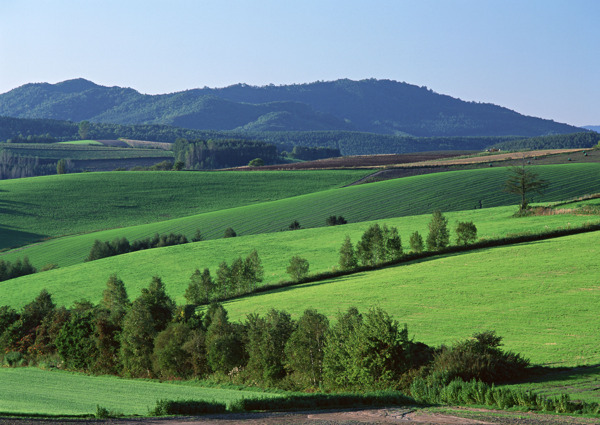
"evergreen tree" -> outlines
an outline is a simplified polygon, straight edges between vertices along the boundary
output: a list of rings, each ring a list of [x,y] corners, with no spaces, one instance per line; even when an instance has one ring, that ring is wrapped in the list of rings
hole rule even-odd
[[[156,332],[164,330],[172,319],[175,308],[175,303],[166,293],[165,286],[160,277],[154,276],[148,288],[144,288],[140,297],[144,300],[150,311],[152,318],[152,322]]]
[[[416,253],[420,253],[423,251],[424,247],[423,239],[419,232],[415,230],[415,232],[411,234],[409,243],[411,248],[412,252]]]
[[[121,334],[121,343],[120,356],[124,371],[126,375],[134,377],[144,377],[148,378],[153,376],[152,357],[154,345],[154,339],[157,333],[149,304],[144,297],[141,296],[134,301],[131,308],[124,317],[123,326],[123,330]]]
[[[106,288],[103,292],[103,297],[101,301],[100,306],[108,311],[109,315],[108,319],[112,322],[120,326],[123,318],[131,304],[123,281],[118,278],[116,274],[112,274],[109,278],[106,284]]]

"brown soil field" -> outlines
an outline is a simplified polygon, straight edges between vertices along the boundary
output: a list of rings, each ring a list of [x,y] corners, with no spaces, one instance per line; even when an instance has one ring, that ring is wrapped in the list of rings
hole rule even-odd
[[[416,408],[408,406],[378,409],[306,411],[290,412],[248,413],[162,418],[94,419],[36,419],[0,418],[0,425],[23,425],[27,424],[46,425],[68,424],[73,425],[134,425],[141,424],[164,425],[206,425],[210,424],[227,425],[241,424],[254,425],[344,425],[377,424],[412,423],[421,425],[490,424],[525,425],[565,425],[569,424],[586,425],[600,423],[599,419],[559,415],[553,415],[530,412],[521,412],[451,407],[445,408]]]

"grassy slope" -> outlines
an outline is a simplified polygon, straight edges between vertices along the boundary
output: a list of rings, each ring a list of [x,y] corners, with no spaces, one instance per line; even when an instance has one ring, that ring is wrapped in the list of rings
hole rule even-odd
[[[97,405],[128,415],[147,415],[149,408],[154,408],[158,399],[186,399],[203,400],[229,403],[244,397],[276,397],[277,395],[268,393],[200,387],[191,383],[185,385],[165,383],[154,381],[119,379],[115,377],[94,377],[80,374],[56,371],[46,371],[34,368],[18,368],[14,369],[0,368],[0,412],[39,413],[50,415],[74,415],[95,414]]]
[[[132,298],[137,297],[141,288],[146,287],[154,274],[162,277],[170,294],[180,303],[184,302],[183,295],[195,268],[209,267],[214,276],[218,264],[224,260],[229,263],[237,256],[245,256],[256,248],[265,268],[265,285],[289,278],[285,272],[289,258],[293,255],[299,255],[309,260],[312,272],[327,271],[338,264],[339,248],[347,233],[355,243],[371,222],[365,222],[331,227],[246,236],[233,239],[220,239],[138,252],[75,265],[2,282],[2,302],[18,307],[30,302],[44,287],[50,291],[58,304],[70,305],[73,301],[86,297],[95,302],[99,300],[107,279],[113,273],[117,273],[124,281]],[[509,233],[516,233],[528,230],[539,231],[600,220],[597,216],[560,215],[539,217],[511,218],[515,207],[498,207],[498,208],[447,213],[451,230],[457,221],[474,221],[478,228],[480,237],[499,237]],[[408,246],[409,235],[416,230],[425,236],[430,217],[426,215],[389,219],[381,222],[397,226],[404,244]]]
[[[470,336],[473,332],[492,329],[504,336],[506,348],[523,353],[535,363],[558,365],[598,364],[600,360],[597,331],[600,326],[600,318],[597,313],[600,296],[598,277],[600,273],[598,232],[549,240],[451,255],[389,268],[275,291],[228,302],[226,306],[232,319],[240,319],[250,312],[264,312],[271,307],[285,309],[297,317],[307,308],[314,308],[334,319],[336,312],[355,306],[364,311],[372,306],[380,306],[402,323],[407,323],[410,331],[416,338],[429,344],[450,343]]]
[[[323,226],[328,215],[342,215],[349,221],[354,223],[370,220],[427,213],[437,208],[447,211],[471,210],[481,199],[485,208],[516,203],[518,197],[503,192],[502,188],[508,172],[503,168],[472,170],[425,175],[324,191],[267,203],[258,203],[244,207],[227,209],[133,228],[113,230],[105,232],[52,241],[3,254],[0,257],[9,260],[28,256],[34,265],[40,267],[46,264],[72,265],[82,261],[87,255],[95,239],[111,240],[117,237],[126,237],[131,240],[147,237],[155,233],[182,232],[190,236],[199,228],[208,239],[222,237],[225,228],[231,226],[241,235],[275,232],[286,229],[293,220],[298,220],[304,228]],[[600,192],[600,179],[588,179],[591,173],[600,173],[600,164],[574,164],[570,165],[539,167],[540,174],[552,182],[550,188],[544,196],[543,200],[554,201],[592,192]],[[243,185],[238,191],[252,200],[253,189]],[[124,215],[136,213],[133,207]],[[173,203],[183,197],[174,195]],[[276,184],[266,176],[267,182],[271,185]],[[224,201],[218,201],[222,207],[226,208]],[[306,173],[313,178],[316,174]]]
[[[1,144],[2,149],[15,154],[26,156],[33,156],[43,159],[52,159],[56,160],[64,158],[77,160],[108,159],[143,158],[172,157],[173,153],[168,151],[153,149],[112,147],[101,145],[101,146],[90,144],[69,144],[57,143],[51,144],[19,143]]]
[[[115,172],[59,175],[0,181],[0,248],[24,244],[46,237],[51,237],[159,221],[167,219],[273,200],[338,187],[352,182],[369,173],[364,171],[283,172]]]

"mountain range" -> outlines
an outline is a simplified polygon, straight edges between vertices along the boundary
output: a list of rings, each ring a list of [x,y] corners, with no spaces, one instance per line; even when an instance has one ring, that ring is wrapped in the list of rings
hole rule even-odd
[[[213,130],[233,130],[242,132],[287,131],[353,131],[421,137],[460,136],[519,136],[528,137],[579,132],[580,128],[544,119],[526,116],[506,108],[491,104],[465,101],[437,93],[427,88],[396,81],[371,79],[356,81],[344,79],[328,82],[260,87],[238,84],[223,88],[205,88],[160,95],[147,95],[130,88],[101,86],[84,79],[74,79],[55,84],[41,83],[27,84],[0,95],[0,116],[23,118],[37,118],[122,124],[160,124],[192,129]]]

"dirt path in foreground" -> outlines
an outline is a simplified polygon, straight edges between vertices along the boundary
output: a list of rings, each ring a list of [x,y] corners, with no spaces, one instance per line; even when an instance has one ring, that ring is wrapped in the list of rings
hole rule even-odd
[[[397,407],[397,408],[354,410],[307,411],[299,412],[245,413],[236,414],[210,415],[199,417],[143,418],[97,420],[59,419],[54,420],[42,419],[28,419],[0,418],[0,425],[23,425],[27,424],[44,425],[66,424],[71,425],[136,425],[140,424],[161,425],[232,425],[236,424],[257,425],[345,425],[380,424],[451,425],[459,424],[472,425],[504,424],[511,425],[561,425],[574,424],[581,425],[600,424],[600,419],[596,419],[551,415],[529,412],[513,412],[460,408],[434,408],[428,409],[408,407]]]

